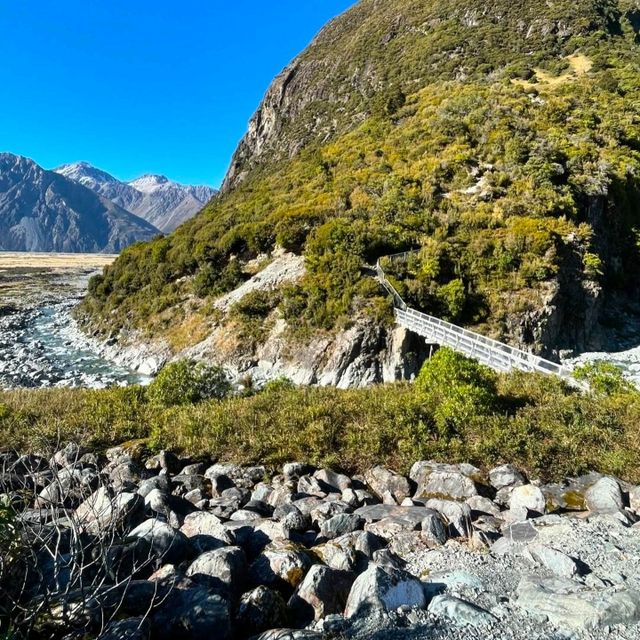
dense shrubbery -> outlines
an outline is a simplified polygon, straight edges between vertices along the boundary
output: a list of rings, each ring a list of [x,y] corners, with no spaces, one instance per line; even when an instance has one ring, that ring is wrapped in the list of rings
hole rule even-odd
[[[632,481],[640,481],[637,459],[640,454],[640,392],[625,383],[598,387],[597,379],[618,377],[600,364],[588,372],[594,391],[585,394],[566,386],[561,380],[550,376],[526,374],[498,375],[460,356],[443,349],[424,366],[416,385],[399,384],[344,391],[329,388],[296,387],[285,381],[270,384],[265,390],[248,397],[237,397],[166,407],[145,399],[144,389],[15,391],[0,393],[0,401],[11,410],[0,415],[0,446],[40,450],[47,443],[74,440],[99,448],[142,437],[151,446],[183,450],[194,456],[207,455],[221,460],[276,465],[293,459],[329,464],[355,472],[383,462],[405,472],[415,460],[432,458],[447,462],[468,461],[483,467],[503,462],[514,462],[547,479],[558,478],[590,469],[613,473]]]

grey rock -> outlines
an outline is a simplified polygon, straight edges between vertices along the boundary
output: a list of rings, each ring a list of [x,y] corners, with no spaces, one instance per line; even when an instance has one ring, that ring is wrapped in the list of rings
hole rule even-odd
[[[173,528],[169,524],[154,518],[145,521],[130,532],[128,538],[143,540],[150,545],[151,550],[156,557],[167,563],[178,564],[184,560],[191,552],[192,549],[188,539],[182,532]]]
[[[526,549],[532,560],[540,564],[559,577],[571,578],[579,574],[577,563],[571,557],[553,548],[537,543],[533,543],[528,545]]]
[[[471,626],[477,628],[484,628],[491,625],[496,622],[496,618],[488,611],[474,604],[454,596],[446,594],[441,594],[433,597],[428,607],[428,611],[433,615],[446,618],[459,626]]]
[[[479,475],[479,470],[469,465],[448,465],[422,461],[414,464],[410,473],[410,477],[417,485],[417,490],[414,497],[420,499],[428,499],[432,498],[443,499],[464,500],[478,493],[475,481],[471,476]]]
[[[298,586],[313,563],[308,553],[304,550],[286,540],[279,539],[271,542],[249,567],[249,577],[254,585],[264,585],[280,589],[285,591],[290,590]]]
[[[416,578],[403,570],[375,565],[371,565],[367,570],[357,577],[350,591],[345,610],[345,617],[362,616],[367,615],[376,610],[390,611],[402,606],[424,608],[426,604],[425,592],[422,583]]]
[[[587,508],[592,512],[601,513],[614,513],[623,511],[624,507],[624,502],[622,492],[618,481],[611,477],[605,476],[600,479],[588,489],[585,494],[585,500]]]
[[[421,528],[422,536],[431,543],[435,545],[442,545],[448,540],[447,526],[440,513],[436,513],[428,514],[421,522]]]
[[[239,596],[243,588],[246,576],[246,558],[242,548],[229,546],[206,552],[194,560],[188,568],[186,572],[187,577],[204,582],[210,586],[219,589],[224,593]]]
[[[330,614],[343,612],[355,576],[350,572],[336,570],[326,566],[317,564],[312,566],[290,599],[288,605],[297,626],[305,626]]]
[[[320,527],[320,535],[327,539],[332,539],[357,530],[362,529],[365,520],[360,516],[356,514],[351,514],[343,513],[332,517],[322,523]]]
[[[174,640],[178,637],[182,640],[211,640],[214,629],[216,640],[229,640],[231,636],[231,626],[230,605],[227,599],[218,594],[213,593],[203,587],[199,586],[195,588],[183,589],[173,589],[163,602],[161,607],[153,612],[151,620],[153,638],[160,640]]]
[[[518,512],[523,509],[534,514],[544,514],[546,509],[546,502],[545,497],[540,488],[534,485],[528,484],[515,487],[512,492],[510,497],[509,504],[510,511],[514,512]]]
[[[281,628],[268,630],[251,640],[323,640],[324,637],[322,633],[313,630],[303,629],[302,630]]]
[[[186,516],[180,530],[185,536],[191,540],[195,547],[201,551],[206,551],[215,549],[232,543],[232,538],[218,517],[210,513],[196,511]]]
[[[514,487],[523,485],[527,482],[525,476],[514,466],[510,464],[506,464],[489,470],[489,481],[492,487],[498,490],[508,487]]]
[[[236,623],[242,635],[249,636],[281,627],[287,622],[287,609],[285,601],[279,592],[261,585],[249,592],[243,594],[240,600],[236,617]]]
[[[107,624],[100,635],[100,640],[148,640],[150,633],[150,624],[144,617],[112,621]]]
[[[449,500],[431,499],[425,503],[427,508],[440,514],[446,521],[448,525],[448,534],[453,537],[458,537],[469,538],[472,532],[471,515],[471,509],[467,503]]]
[[[113,526],[123,527],[142,509],[143,499],[139,494],[123,492],[112,497],[106,487],[101,487],[75,509],[74,518],[79,525],[89,533],[96,534],[105,529]]]
[[[411,495],[411,488],[408,480],[404,477],[383,466],[377,466],[370,469],[365,472],[365,481],[375,495],[386,504],[400,504],[403,500]]]
[[[517,587],[517,604],[532,614],[547,616],[550,621],[561,628],[568,629],[595,629],[607,625],[632,623],[640,619],[640,592],[632,589],[622,589],[618,590],[608,589],[599,590],[590,588],[582,584],[566,578],[544,578],[532,576],[524,576]]]
[[[351,478],[343,474],[338,473],[329,469],[320,469],[314,473],[314,477],[323,485],[330,487],[335,492],[340,493],[346,489],[351,487],[352,483]]]

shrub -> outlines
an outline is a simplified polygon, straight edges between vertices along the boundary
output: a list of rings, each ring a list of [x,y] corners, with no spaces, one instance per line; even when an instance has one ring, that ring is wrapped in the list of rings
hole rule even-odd
[[[492,370],[447,348],[441,348],[424,364],[416,380],[416,388],[427,409],[432,415],[439,433],[443,436],[453,436],[466,426],[466,422],[480,416],[488,415],[496,407],[497,395],[497,376]]]
[[[230,391],[230,384],[222,368],[185,359],[166,365],[148,387],[147,394],[149,401],[153,404],[165,407],[198,403],[207,400],[225,397]]]

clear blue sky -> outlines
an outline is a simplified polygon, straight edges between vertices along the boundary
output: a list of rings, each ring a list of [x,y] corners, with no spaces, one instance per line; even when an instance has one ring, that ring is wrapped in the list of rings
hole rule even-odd
[[[47,169],[71,161],[86,160],[122,179],[131,179],[143,173],[162,173],[178,181],[219,185],[235,147],[270,81],[312,38],[325,22],[353,4],[354,0],[147,0],[0,0],[0,150],[29,156]]]

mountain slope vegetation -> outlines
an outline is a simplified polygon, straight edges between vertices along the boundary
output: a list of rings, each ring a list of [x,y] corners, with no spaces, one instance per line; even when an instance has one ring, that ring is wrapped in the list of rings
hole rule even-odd
[[[621,0],[540,3],[412,0],[364,0],[328,25],[307,50],[274,81],[237,150],[220,197],[168,237],[133,246],[92,283],[82,311],[101,330],[144,329],[154,336],[187,321],[193,308],[206,315],[208,301],[240,284],[247,276],[245,263],[280,246],[305,255],[307,272],[303,280],[260,304],[278,311],[295,330],[331,329],[361,312],[378,314],[385,303],[365,267],[387,253],[418,248],[420,253],[395,273],[399,287],[414,306],[497,336],[544,350],[581,346],[608,293],[635,288],[632,276],[638,265],[638,225],[640,221],[640,80],[639,7]]]

